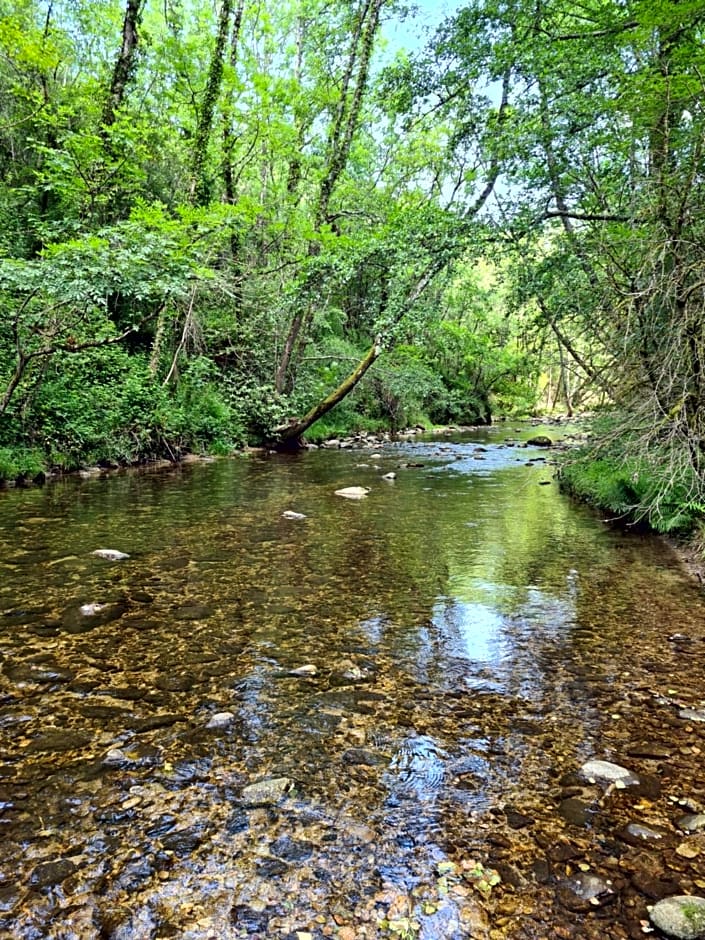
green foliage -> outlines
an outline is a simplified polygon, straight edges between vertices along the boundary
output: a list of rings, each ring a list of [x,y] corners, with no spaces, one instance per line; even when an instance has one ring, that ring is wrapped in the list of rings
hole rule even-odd
[[[0,483],[21,480],[32,480],[44,471],[46,467],[44,455],[36,448],[27,448],[5,447],[0,446]]]
[[[639,435],[629,428],[624,416],[612,415],[595,422],[596,442],[571,453],[560,468],[561,485],[576,497],[608,511],[615,520],[630,523],[644,523],[660,533],[690,533],[705,521],[705,487],[686,458],[677,459],[670,447],[663,444],[658,448],[645,447]]]

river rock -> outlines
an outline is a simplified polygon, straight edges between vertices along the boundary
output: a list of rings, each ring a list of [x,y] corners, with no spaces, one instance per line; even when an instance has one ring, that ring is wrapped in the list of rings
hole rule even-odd
[[[654,905],[650,912],[650,919],[655,926],[669,937],[679,940],[700,940],[705,937],[705,898],[694,896],[681,895],[665,899]]]
[[[573,877],[559,886],[557,894],[561,904],[569,910],[577,913],[584,912],[596,907],[601,907],[614,901],[616,896],[614,891],[607,883],[597,876],[589,872],[580,872]]]
[[[288,675],[295,677],[315,677],[317,674],[317,669],[315,665],[311,664],[306,664],[288,671]]]
[[[129,559],[131,555],[115,549],[98,549],[91,552],[92,555],[109,561],[119,561]]]
[[[701,709],[696,709],[686,708],[679,711],[679,718],[690,721],[699,722],[705,722],[705,708]]]
[[[705,814],[689,814],[682,817],[678,820],[678,827],[683,830],[690,832],[695,832],[705,829]]]
[[[618,788],[639,785],[640,781],[638,777],[626,768],[611,762],[595,759],[591,759],[581,766],[578,774],[588,782],[596,782],[604,786],[612,784]]]
[[[127,610],[125,602],[110,602],[106,603],[96,602],[90,602],[77,607],[67,608],[62,617],[62,626],[68,633],[79,634],[90,630],[96,627],[104,625],[120,618]]]
[[[352,486],[342,488],[335,491],[335,495],[348,499],[356,500],[360,500],[366,497],[370,491],[370,487]]]
[[[563,800],[558,808],[558,813],[568,824],[581,828],[586,828],[590,826],[594,818],[596,810],[594,804],[589,804],[576,798],[571,797]]]
[[[552,447],[553,443],[552,439],[547,436],[543,435],[537,435],[527,440],[527,444],[531,446],[542,447]]]
[[[73,874],[76,870],[76,865],[68,859],[59,859],[42,863],[35,867],[30,876],[30,886],[37,888],[49,887],[61,883]]]
[[[396,473],[392,472],[388,472],[382,476],[382,479],[390,482],[395,480],[396,478]]]
[[[648,844],[658,844],[663,847],[673,841],[672,834],[665,830],[656,828],[635,822],[630,822],[622,829],[617,834],[621,840],[633,846],[639,847]]]
[[[294,786],[292,779],[285,777],[279,778],[269,778],[251,784],[243,788],[241,796],[243,803],[252,808],[277,804]]]
[[[282,513],[282,518],[293,520],[302,520],[307,518],[305,514],[291,510],[287,510]]]
[[[226,711],[213,714],[205,727],[208,730],[217,730],[227,728],[235,719],[235,714],[229,711]]]

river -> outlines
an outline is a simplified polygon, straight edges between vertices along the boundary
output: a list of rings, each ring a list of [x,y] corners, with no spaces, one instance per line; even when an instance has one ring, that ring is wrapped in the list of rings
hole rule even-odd
[[[287,456],[250,455],[156,471],[127,472],[0,494],[0,936],[16,939],[279,938],[525,939],[643,937],[650,905],[668,894],[705,894],[705,833],[684,831],[680,818],[704,811],[705,606],[702,592],[662,540],[621,530],[559,493],[545,450],[525,445],[530,436],[555,429],[498,427],[465,434]],[[606,789],[578,772],[591,758],[615,762],[635,774],[638,784]],[[370,487],[365,499],[347,500],[334,491],[347,486]],[[130,557],[112,561],[92,554],[97,549],[117,549]]]

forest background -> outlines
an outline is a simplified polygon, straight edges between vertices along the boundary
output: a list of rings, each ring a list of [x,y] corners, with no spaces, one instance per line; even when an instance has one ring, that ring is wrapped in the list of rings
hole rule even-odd
[[[498,416],[589,410],[597,414],[590,448],[562,470],[567,486],[614,513],[665,531],[693,529],[705,515],[705,7],[697,0],[475,0],[450,14],[422,47],[402,48],[420,10],[396,0],[285,0],[281,2],[148,0],[0,0],[0,479],[29,479],[49,468],[70,469],[93,463],[117,465],[194,451],[226,454],[246,444],[406,426],[485,423]]]

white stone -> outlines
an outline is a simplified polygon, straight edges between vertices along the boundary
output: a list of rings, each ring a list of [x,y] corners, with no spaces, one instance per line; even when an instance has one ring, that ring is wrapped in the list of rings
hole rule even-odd
[[[129,554],[113,549],[97,549],[91,553],[92,555],[106,560],[115,561],[124,560],[130,558]]]
[[[613,784],[620,789],[627,786],[638,785],[640,781],[638,777],[627,769],[619,765],[607,761],[592,759],[582,765],[579,772],[582,777],[589,781],[596,781],[602,784]]]
[[[370,487],[352,486],[339,489],[335,491],[335,495],[354,500],[360,500],[366,497],[370,491]]]
[[[291,520],[302,520],[306,518],[306,515],[302,513],[290,510],[287,510],[282,513],[282,517]]]
[[[221,729],[229,726],[235,720],[235,714],[228,711],[213,714],[205,728],[212,730],[215,729]]]

